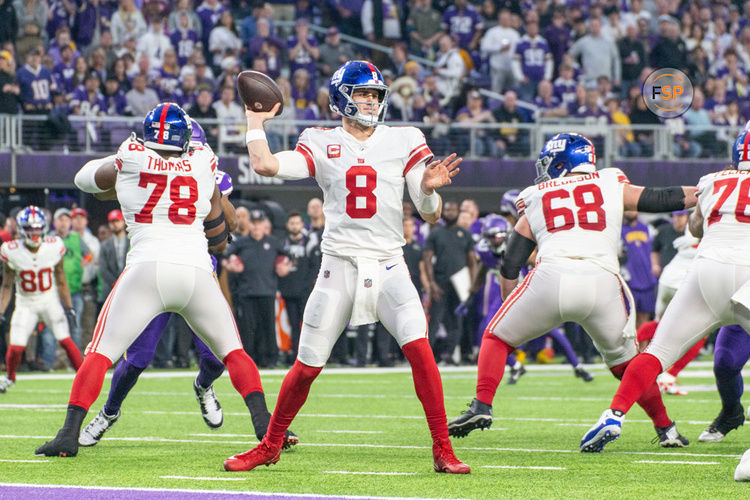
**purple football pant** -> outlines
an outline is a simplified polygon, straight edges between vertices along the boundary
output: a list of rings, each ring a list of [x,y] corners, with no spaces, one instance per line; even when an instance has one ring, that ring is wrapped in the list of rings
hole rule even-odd
[[[719,330],[716,340],[714,354],[714,370],[718,391],[724,407],[732,408],[740,404],[740,400],[744,390],[743,380],[741,370],[750,358],[750,335],[737,325],[723,327]]]

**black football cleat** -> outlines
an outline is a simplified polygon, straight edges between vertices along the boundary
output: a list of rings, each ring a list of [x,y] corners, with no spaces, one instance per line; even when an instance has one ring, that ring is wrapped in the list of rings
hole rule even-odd
[[[590,382],[594,379],[593,375],[580,366],[574,368],[574,373],[577,378],[581,378],[585,382]]]
[[[479,429],[486,429],[490,427],[493,419],[492,414],[492,406],[482,402],[475,398],[470,402],[469,409],[455,419],[449,422],[449,435],[457,437],[466,437],[472,430]]]
[[[719,414],[709,426],[707,429],[702,432],[698,439],[701,442],[720,442],[731,431],[738,428],[744,424],[745,418],[744,408],[740,403],[733,409],[722,408]]]
[[[288,450],[299,443],[299,437],[295,433],[290,430],[287,430],[284,437],[284,441],[282,445],[282,450]]]
[[[655,427],[657,434],[657,438],[654,438],[654,442],[659,441],[660,446],[667,448],[681,447],[685,447],[689,445],[689,440],[678,432],[675,422],[672,422],[669,426],[663,427]]]
[[[76,457],[78,450],[78,436],[66,429],[61,429],[53,440],[47,442],[35,451],[35,456],[60,457]]]

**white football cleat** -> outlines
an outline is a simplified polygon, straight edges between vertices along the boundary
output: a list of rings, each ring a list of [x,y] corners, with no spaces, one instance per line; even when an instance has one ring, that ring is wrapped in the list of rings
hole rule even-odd
[[[750,481],[750,449],[748,449],[743,455],[735,471],[734,477],[735,481]]]
[[[221,427],[223,423],[223,412],[220,404],[216,396],[212,385],[207,388],[203,388],[199,386],[194,382],[193,386],[196,398],[199,404],[204,421],[209,428],[214,429]]]
[[[104,413],[104,408],[98,414],[80,433],[78,440],[80,446],[88,447],[96,445],[106,431],[110,429],[121,416],[121,412],[118,410],[117,414],[113,416],[109,416]]]
[[[14,385],[15,385],[14,382],[5,376],[0,376],[0,394],[4,393],[10,388]]]
[[[620,436],[622,423],[624,419],[624,414],[617,415],[612,409],[606,409],[603,413],[598,421],[584,436],[581,441],[580,448],[580,452],[601,452],[606,444],[616,439]]]

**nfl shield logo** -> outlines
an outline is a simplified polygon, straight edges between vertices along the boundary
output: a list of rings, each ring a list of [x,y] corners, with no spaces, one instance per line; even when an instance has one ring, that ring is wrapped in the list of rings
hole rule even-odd
[[[364,287],[367,288],[371,288],[372,286],[372,280],[369,278],[368,278],[364,280]]]
[[[328,270],[324,270],[323,274],[323,278],[328,279],[330,275],[330,271]]]

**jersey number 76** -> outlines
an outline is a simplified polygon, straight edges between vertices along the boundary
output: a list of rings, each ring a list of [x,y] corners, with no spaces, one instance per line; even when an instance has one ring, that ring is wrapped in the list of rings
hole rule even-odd
[[[718,190],[723,190],[716,203],[711,211],[707,220],[709,226],[723,218],[720,209],[737,186],[739,180],[735,177],[727,177],[729,178],[720,179],[714,182],[713,195],[720,191]],[[735,210],[735,217],[738,222],[745,223],[750,223],[750,216],[745,213],[748,205],[750,204],[750,177],[739,183],[738,201]]]

